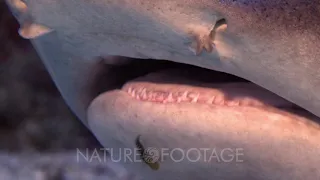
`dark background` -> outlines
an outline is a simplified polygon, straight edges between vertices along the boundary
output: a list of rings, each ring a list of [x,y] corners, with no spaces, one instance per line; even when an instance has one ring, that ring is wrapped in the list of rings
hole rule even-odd
[[[69,150],[74,150],[77,148],[91,148],[99,146],[99,144],[89,131],[76,118],[66,105],[32,46],[29,41],[21,38],[18,34],[19,25],[6,6],[4,0],[0,0],[0,151],[5,151],[18,153],[23,152],[37,153],[42,152],[53,152]]]

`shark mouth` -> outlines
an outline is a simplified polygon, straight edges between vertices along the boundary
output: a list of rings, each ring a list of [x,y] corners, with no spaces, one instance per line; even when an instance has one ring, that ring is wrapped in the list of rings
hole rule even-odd
[[[251,106],[263,108],[266,107],[271,107],[297,113],[300,112],[306,113],[304,109],[261,87],[247,80],[230,74],[202,68],[191,65],[178,63],[165,60],[141,59],[136,59],[117,56],[103,57],[103,61],[109,69],[102,79],[102,81],[106,82],[104,88],[99,90],[99,93],[117,89],[128,94],[127,95],[138,101],[149,102],[160,104],[203,104],[215,106]],[[113,82],[110,85],[110,76]]]
[[[220,172],[222,177],[230,177],[230,171],[244,170],[256,167],[258,173],[247,175],[256,179],[262,179],[257,176],[265,173],[266,169],[259,169],[260,164],[265,168],[271,164],[277,164],[280,170],[272,170],[270,177],[276,179],[283,169],[292,168],[292,172],[309,173],[308,168],[310,163],[318,162],[311,153],[317,154],[319,127],[317,118],[298,106],[255,84],[244,79],[228,74],[184,64],[176,63],[164,60],[144,59],[132,59],[121,57],[106,57],[104,62],[108,68],[100,84],[104,84],[106,88],[102,89],[98,96],[92,101],[87,111],[89,127],[94,131],[98,140],[104,147],[119,148],[133,148],[144,149],[150,147],[161,148],[165,147],[174,148],[215,147],[222,149],[230,147],[243,147],[249,155],[245,157],[249,163],[238,168],[236,161],[229,163],[227,167],[212,163],[212,168],[205,163],[193,163],[190,169],[185,168],[191,163],[176,164],[167,159],[159,162],[150,163],[144,160],[145,164],[138,165],[134,163],[123,163],[125,169],[130,172],[148,177],[155,177],[151,172],[146,172],[144,166],[148,165],[151,169],[162,171],[160,179],[167,177],[175,177],[177,172],[189,172],[180,174],[187,180],[191,174],[193,179],[205,179],[216,175],[211,173],[213,166],[218,168],[216,172]],[[119,151],[110,156],[117,158],[122,157]],[[196,172],[200,169],[205,172],[203,176]],[[295,159],[300,152],[300,160]],[[110,81],[114,82],[111,87]],[[301,147],[307,148],[302,151]]]

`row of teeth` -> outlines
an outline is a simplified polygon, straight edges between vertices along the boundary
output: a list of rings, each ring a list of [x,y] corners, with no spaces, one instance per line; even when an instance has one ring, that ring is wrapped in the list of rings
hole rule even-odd
[[[236,106],[260,106],[264,104],[260,101],[248,100],[241,101],[237,100],[226,100],[222,94],[215,96],[210,97],[212,98],[199,98],[202,96],[198,93],[190,92],[186,91],[180,92],[168,92],[164,91],[148,90],[145,88],[141,88],[137,89],[130,87],[127,91],[131,96],[138,100],[149,101],[153,102],[166,103],[180,103],[184,102],[197,103],[202,103],[219,105]]]

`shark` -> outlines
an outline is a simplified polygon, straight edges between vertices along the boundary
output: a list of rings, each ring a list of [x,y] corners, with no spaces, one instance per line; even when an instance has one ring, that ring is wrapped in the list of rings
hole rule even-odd
[[[102,145],[108,149],[114,162],[121,165],[130,175],[123,179],[168,179],[172,180],[189,179],[267,180],[274,179],[298,179],[312,180],[320,178],[320,171],[318,167],[320,160],[320,128],[319,124],[320,110],[320,2],[316,0],[200,0],[94,0],[90,1],[80,0],[7,0],[8,5],[20,24],[19,34],[32,42],[47,69],[66,102],[84,125],[90,129]]]

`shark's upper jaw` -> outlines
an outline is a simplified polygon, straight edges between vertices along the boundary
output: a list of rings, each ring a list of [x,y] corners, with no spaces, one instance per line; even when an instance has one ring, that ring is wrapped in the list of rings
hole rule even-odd
[[[301,0],[291,1],[232,1],[204,0],[199,3],[193,0],[166,0],[162,1],[154,0],[128,0],[80,1],[50,1],[28,0],[24,2],[17,0],[7,2],[20,19],[21,27],[20,33],[36,41],[40,37],[51,33],[55,36],[50,41],[59,41],[56,46],[61,47],[66,56],[61,55],[61,59],[71,59],[80,63],[85,64],[97,55],[118,55],[139,58],[165,59],[229,73],[249,80],[301,106],[319,116],[320,99],[319,94],[319,77],[318,68],[314,68],[315,63],[318,67],[320,43],[319,24],[320,20],[319,9],[319,1],[315,0],[305,1]],[[227,24],[227,31],[220,31],[211,36],[216,24],[225,20]],[[39,51],[44,51],[43,45],[39,45]],[[298,81],[302,85],[296,85]],[[51,59],[47,61],[55,61]]]

